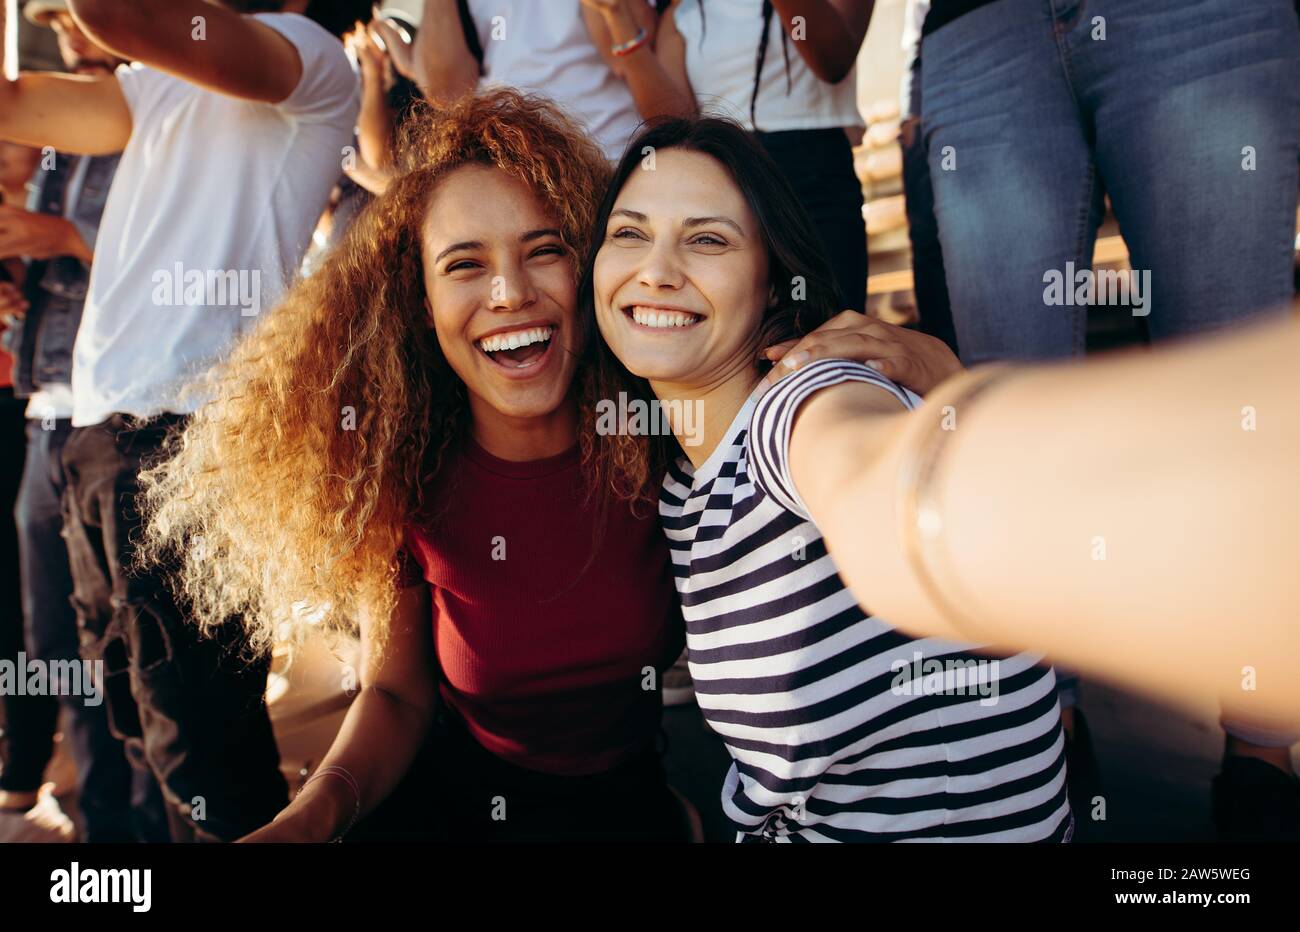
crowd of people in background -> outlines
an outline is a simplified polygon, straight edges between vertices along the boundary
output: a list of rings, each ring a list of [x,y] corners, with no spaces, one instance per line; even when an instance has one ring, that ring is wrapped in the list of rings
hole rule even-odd
[[[5,695],[0,833],[24,840],[205,841],[371,838],[686,840],[691,834],[654,746],[665,698],[690,693],[734,760],[721,795],[742,840],[1069,840],[1083,836],[1095,779],[1078,677],[1031,650],[979,653],[963,638],[911,637],[868,610],[854,557],[871,545],[831,517],[851,430],[879,441],[908,435],[904,415],[967,366],[1083,357],[1088,307],[1043,305],[1046,271],[1088,267],[1108,204],[1136,269],[1149,271],[1149,342],[1265,324],[1293,300],[1300,165],[1300,9],[1289,0],[908,0],[900,140],[919,323],[903,329],[867,317],[867,235],[853,153],[865,130],[856,88],[873,0],[425,0],[422,19],[348,0],[26,0],[25,21],[55,34],[65,72],[25,71],[0,87],[0,657],[99,664],[102,703],[69,690]],[[333,746],[302,793],[291,802],[265,701],[271,644],[313,627],[303,604],[361,632],[363,685]],[[1290,762],[1300,718],[1225,699],[1223,768],[1213,785],[1214,822],[1224,840],[1300,839],[1300,784]],[[626,396],[704,412],[702,456],[678,438],[610,436],[590,429],[600,402]],[[995,664],[981,696],[898,695],[895,662],[915,657]],[[44,787],[59,730],[76,768],[76,826]],[[694,356],[660,349],[701,326]],[[456,798],[454,813],[420,799]]]

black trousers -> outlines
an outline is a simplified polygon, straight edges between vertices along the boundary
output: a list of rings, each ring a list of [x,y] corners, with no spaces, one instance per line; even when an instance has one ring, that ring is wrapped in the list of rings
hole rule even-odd
[[[165,415],[142,425],[116,414],[99,425],[72,429],[62,451],[67,485],[62,503],[83,658],[103,661],[105,700],[111,730],[131,748],[138,748],[162,786],[173,841],[229,841],[269,822],[287,802],[287,790],[264,699],[269,657],[250,664],[243,655],[244,639],[238,619],[231,619],[215,637],[201,637],[178,605],[167,578],[173,566],[155,566],[144,572],[131,570],[132,546],[142,527],[136,504],[139,471],[157,461],[166,433],[185,424],[182,415]]]
[[[77,617],[70,600],[73,591],[67,545],[63,535],[62,500],[66,485],[61,454],[71,427],[69,419],[28,419],[26,460],[15,512],[22,569],[22,592],[27,654],[51,665],[80,660]],[[155,842],[170,839],[161,792],[142,755],[129,756],[123,742],[111,734],[106,710],[83,695],[65,695],[58,697],[63,713],[62,729],[78,771],[77,796],[83,840],[90,843]]]
[[[863,312],[866,306],[867,248],[862,189],[854,170],[851,144],[843,128],[760,132],[754,135],[782,171],[812,219],[844,301],[844,308]]]
[[[668,786],[658,752],[652,746],[607,773],[578,776],[561,776],[524,769],[505,762],[479,745],[456,714],[443,710],[409,772],[393,793],[347,834],[345,841],[355,843],[394,842],[500,843],[558,842],[585,843],[653,842],[687,842],[689,833],[682,812]]]
[[[11,387],[0,388],[0,660],[17,665],[23,653],[24,664],[31,653],[25,641],[21,598],[19,546],[14,510],[25,461],[25,401],[15,398]],[[59,708],[57,698],[41,695],[17,695],[7,690],[3,696],[4,728],[3,768],[0,772],[0,789],[13,792],[34,792],[41,786],[45,769],[51,758]]]

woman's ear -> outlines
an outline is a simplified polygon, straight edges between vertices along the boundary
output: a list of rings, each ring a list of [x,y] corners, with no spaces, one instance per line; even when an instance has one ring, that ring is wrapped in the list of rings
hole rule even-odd
[[[426,322],[429,329],[434,329],[434,317],[432,308],[428,297],[426,294],[422,300],[422,301],[426,314]]]
[[[777,307],[779,303],[779,297],[775,285],[771,284],[769,287],[769,292],[767,306],[769,310]]]

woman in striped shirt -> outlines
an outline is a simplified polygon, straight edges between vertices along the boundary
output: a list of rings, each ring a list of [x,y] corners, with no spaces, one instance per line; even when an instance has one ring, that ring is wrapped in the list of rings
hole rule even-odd
[[[1054,676],[1038,655],[994,656],[974,645],[905,635],[863,609],[841,579],[802,497],[819,478],[811,465],[791,479],[791,433],[802,403],[860,418],[864,440],[881,436],[880,425],[919,400],[867,366],[834,359],[818,360],[764,393],[759,348],[808,332],[834,311],[832,279],[808,218],[770,160],[738,126],[718,119],[660,122],[631,143],[602,206],[581,299],[591,301],[608,352],[598,365],[624,369],[653,411],[663,412],[683,453],[664,481],[659,505],[686,621],[691,670],[700,707],[734,757],[723,791],[723,806],[746,840],[819,841],[1064,841],[1073,833]]]

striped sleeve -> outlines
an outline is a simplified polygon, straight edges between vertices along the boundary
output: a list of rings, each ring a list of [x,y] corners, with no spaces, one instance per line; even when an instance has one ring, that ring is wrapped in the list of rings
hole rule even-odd
[[[759,401],[752,416],[748,438],[748,456],[751,474],[760,489],[787,510],[807,520],[811,517],[792,480],[789,470],[789,445],[796,413],[804,401],[822,389],[848,382],[870,383],[890,392],[909,411],[922,404],[920,397],[860,363],[839,359],[824,359],[814,362],[775,384]]]

